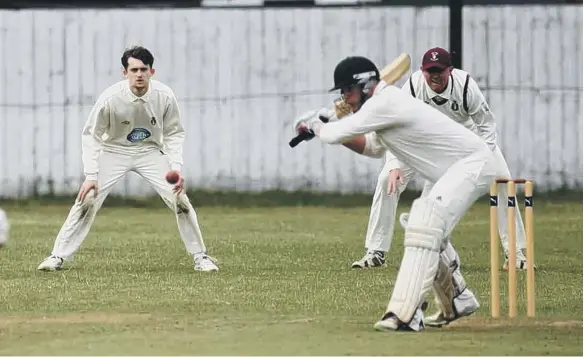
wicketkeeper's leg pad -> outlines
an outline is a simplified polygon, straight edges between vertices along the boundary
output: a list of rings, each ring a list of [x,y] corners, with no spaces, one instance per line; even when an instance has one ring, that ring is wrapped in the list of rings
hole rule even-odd
[[[445,248],[440,254],[438,269],[433,285],[435,294],[437,307],[441,310],[446,319],[452,319],[456,318],[456,311],[454,305],[454,300],[464,292],[467,287],[465,280],[460,270],[460,259],[458,254],[452,245],[448,242]]]
[[[423,302],[424,295],[432,288],[439,264],[439,256],[444,239],[444,235],[449,217],[449,211],[441,203],[426,197],[421,197],[414,201],[411,208],[404,241],[405,251],[388,307],[387,312],[392,313],[403,323],[408,324],[414,315],[415,311]]]

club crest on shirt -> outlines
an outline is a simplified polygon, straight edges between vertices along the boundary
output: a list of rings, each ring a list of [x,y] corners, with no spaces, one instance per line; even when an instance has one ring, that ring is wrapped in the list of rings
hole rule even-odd
[[[151,132],[144,128],[134,128],[127,136],[127,140],[133,143],[136,142],[142,141],[150,137],[151,136]]]

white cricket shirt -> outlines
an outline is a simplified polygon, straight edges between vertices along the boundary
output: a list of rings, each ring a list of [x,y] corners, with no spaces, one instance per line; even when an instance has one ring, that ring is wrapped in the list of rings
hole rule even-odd
[[[400,168],[402,163],[408,166],[426,179],[435,182],[456,162],[474,153],[483,152],[489,155],[489,148],[481,138],[463,126],[458,124],[440,112],[405,93],[395,86],[390,86],[382,81],[377,86],[373,96],[367,100],[358,112],[341,120],[322,125],[319,134],[321,141],[332,144],[341,143],[358,136],[366,134],[368,150],[378,156],[383,155],[387,149],[397,158],[395,168]]]
[[[480,136],[493,151],[497,144],[497,136],[495,119],[477,83],[467,72],[457,69],[453,69],[448,82],[446,89],[440,94],[434,92],[428,85],[421,70],[414,72],[402,87],[403,91],[419,99],[440,111],[455,121],[463,125]]]
[[[183,162],[182,156],[185,133],[181,123],[179,107],[173,91],[167,86],[155,80],[150,80],[148,91],[143,96],[138,97],[131,92],[128,80],[123,80],[109,87],[99,96],[90,113],[82,134],[82,156],[85,174],[87,179],[97,179],[99,154],[103,150],[124,154],[132,155],[160,149],[169,156],[172,170],[180,170]]]

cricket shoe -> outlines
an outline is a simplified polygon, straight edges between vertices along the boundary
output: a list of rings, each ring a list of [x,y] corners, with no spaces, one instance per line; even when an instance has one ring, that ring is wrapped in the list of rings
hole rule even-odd
[[[441,309],[434,314],[425,318],[424,322],[426,326],[435,327],[442,327],[449,324],[454,321],[471,315],[479,309],[480,305],[474,294],[470,290],[466,289],[463,293],[454,299],[453,306],[455,310],[455,316],[450,318],[445,316]]]
[[[527,270],[527,259],[522,249],[518,250],[517,249],[516,260],[516,268],[519,270]],[[507,271],[509,270],[509,266],[508,251],[506,251],[505,254],[505,261],[503,266],[503,270]],[[536,268],[535,264],[534,266],[534,270]]]
[[[380,320],[373,325],[375,330],[384,332],[389,331],[402,331],[419,332],[425,330],[424,313],[428,305],[425,301],[421,306],[421,307],[417,309],[412,319],[409,324],[404,323],[399,320],[393,313],[389,312],[384,315],[381,320]]]
[[[384,265],[385,261],[384,252],[380,251],[367,251],[362,259],[354,262],[351,267],[354,268],[360,268],[364,269],[365,268],[380,267]]]
[[[210,271],[218,271],[219,269],[217,265],[216,264],[216,260],[213,258],[204,253],[203,254],[199,254],[195,255],[194,260],[194,270],[199,271],[209,272]]]
[[[64,261],[62,258],[52,255],[51,255],[41,262],[42,263],[38,266],[38,270],[45,271],[55,271],[61,269],[62,265],[63,265]]]

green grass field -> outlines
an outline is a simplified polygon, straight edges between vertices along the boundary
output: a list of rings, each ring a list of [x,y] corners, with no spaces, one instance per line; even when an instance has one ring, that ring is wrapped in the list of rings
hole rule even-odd
[[[489,319],[489,256],[488,207],[482,203],[472,208],[455,231],[453,241],[461,256],[463,273],[482,304],[478,314],[441,329],[429,329],[421,333],[382,333],[373,330],[373,324],[384,312],[402,254],[403,230],[397,228],[386,268],[352,271],[349,264],[362,255],[368,208],[284,207],[254,208],[204,207],[197,209],[210,254],[219,260],[220,273],[196,273],[178,235],[173,215],[165,208],[140,208],[106,207],[100,211],[92,232],[73,261],[62,271],[55,273],[37,272],[36,267],[50,251],[56,234],[68,211],[68,206],[5,206],[13,226],[10,244],[0,251],[0,355],[37,355],[327,355],[582,355],[582,204],[578,202],[538,202],[535,210],[537,318]],[[520,273],[519,313],[525,314],[524,274]],[[506,291],[506,273],[502,272],[502,293]],[[506,299],[502,296],[502,314],[506,313]],[[410,203],[401,203],[399,211],[403,212]]]

